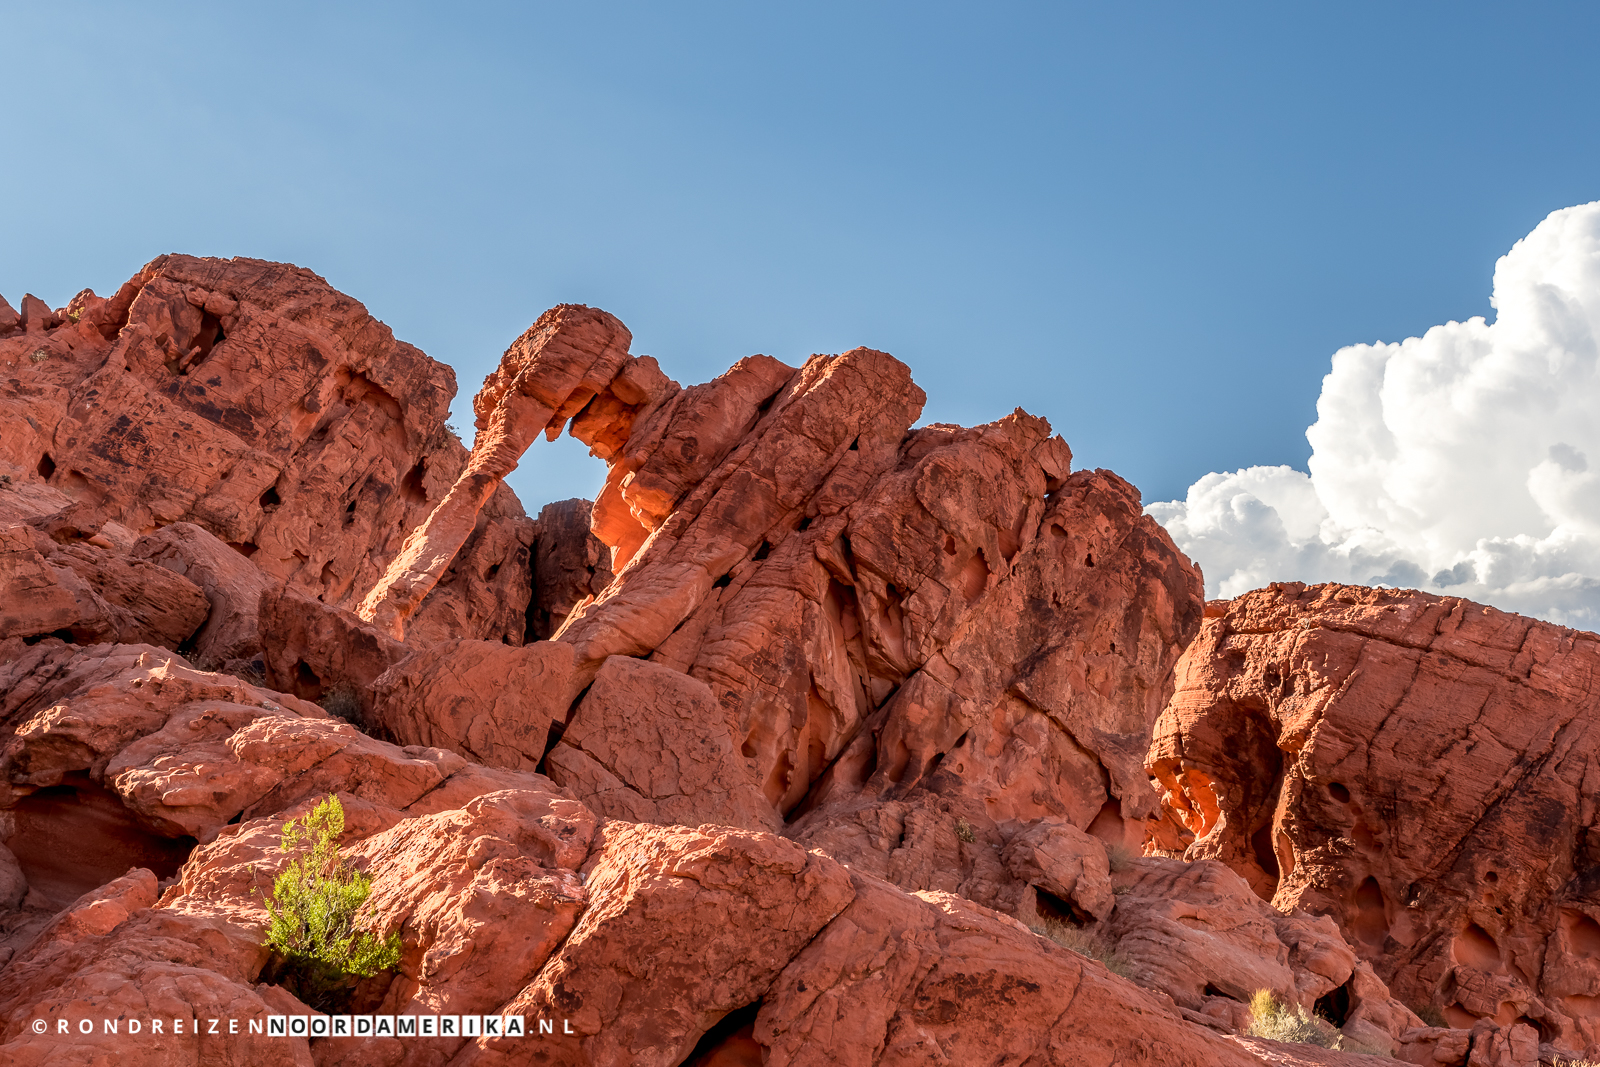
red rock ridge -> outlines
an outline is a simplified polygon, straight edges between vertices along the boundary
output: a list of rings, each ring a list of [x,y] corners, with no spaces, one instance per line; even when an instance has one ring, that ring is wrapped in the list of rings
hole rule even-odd
[[[1333,1016],[1346,1042],[1420,1062],[1530,1067],[1541,1051],[1588,1040],[1573,991],[1548,1020],[1551,976],[1515,1014],[1474,1009],[1534,965],[1522,942],[1453,970],[1471,1029],[1425,1026],[1383,981],[1411,996],[1439,957],[1373,944],[1371,921],[1338,894],[1361,834],[1296,813],[1276,710],[1303,688],[1337,722],[1361,665],[1327,690],[1338,657],[1283,663],[1272,696],[1265,666],[1235,676],[1215,637],[1226,618],[1249,616],[1246,663],[1288,634],[1318,633],[1325,607],[1244,599],[1204,623],[1200,574],[1110,471],[1079,471],[1047,422],[1019,410],[982,427],[916,426],[925,398],[903,362],[867,347],[789,365],[752,355],[712,382],[680,389],[605,311],[556,307],[513,344],[475,401],[480,447],[470,456],[443,424],[454,378],[310,273],[284,264],[159,258],[108,302],[83,293],[66,309],[1,304],[0,579],[20,594],[0,602],[0,1050],[4,1062],[467,1064],[495,1061],[588,1064],[1363,1064],[1384,1060],[1243,1036],[1254,991]],[[402,933],[402,964],[354,989],[352,1011],[560,1017],[574,1029],[557,1041],[162,1038],[131,1048],[113,1036],[36,1034],[40,1017],[254,1017],[307,1011],[272,978],[262,933],[283,822],[332,792],[347,812],[346,852],[374,878],[370,922]],[[534,524],[501,480],[537,437],[567,428],[609,466],[597,500],[550,506]],[[1274,877],[1254,843],[1264,810],[1282,821],[1303,883]],[[1577,764],[1562,764],[1553,803],[1586,811]],[[1519,890],[1508,925],[1538,930],[1545,898]],[[1448,852],[1410,875],[1418,885],[1456,885]],[[1338,780],[1359,798],[1388,795],[1353,772]],[[1430,723],[1453,689],[1404,714]],[[1333,725],[1294,752],[1332,752]],[[1550,907],[1583,910],[1569,885]],[[1145,756],[1170,793],[1150,789]]]

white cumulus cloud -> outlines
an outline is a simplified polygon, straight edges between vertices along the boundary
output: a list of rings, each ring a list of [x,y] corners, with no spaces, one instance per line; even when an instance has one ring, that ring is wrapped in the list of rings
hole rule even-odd
[[[1208,597],[1232,597],[1274,580],[1337,581],[1410,587],[1450,593],[1584,629],[1600,629],[1600,202],[1555,211],[1497,262],[1493,286],[1494,324],[1481,317],[1441,325],[1400,343],[1350,346],[1335,353],[1307,436],[1313,446],[1308,475],[1289,467],[1261,467],[1206,475],[1191,486],[1184,500],[1152,504],[1146,509],[1205,570]]]

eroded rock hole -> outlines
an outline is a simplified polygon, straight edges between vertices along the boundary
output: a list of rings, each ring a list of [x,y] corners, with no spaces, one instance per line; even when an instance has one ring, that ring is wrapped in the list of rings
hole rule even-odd
[[[1036,885],[1033,885],[1035,911],[1039,918],[1045,920],[1053,920],[1078,927],[1084,926],[1093,917],[1075,908],[1071,903]]]
[[[1381,948],[1388,936],[1388,926],[1383,893],[1375,877],[1369,876],[1357,887],[1354,900],[1356,914],[1352,923],[1352,930],[1361,941],[1372,947]]]
[[[857,436],[851,443],[848,450],[851,451],[859,451],[859,436]]]
[[[245,542],[226,542],[231,548],[248,558],[254,555],[258,550],[258,546],[252,542],[247,541]]]
[[[310,666],[303,661],[299,661],[295,669],[295,695],[307,700],[318,701],[322,695],[322,684],[320,678]]]
[[[797,526],[797,531],[803,531],[809,528],[813,520],[811,516],[803,516],[800,520]]]
[[[1086,554],[1084,562],[1086,567],[1093,568],[1095,564],[1091,553]]]
[[[1590,916],[1584,913],[1563,909],[1561,913],[1561,922],[1573,951],[1585,958],[1600,958],[1600,923]]]
[[[717,589],[726,588],[731,584],[731,573],[721,576],[712,583],[712,587]]]
[[[271,486],[264,491],[259,498],[258,502],[260,507],[264,508],[279,506],[282,502],[281,497],[277,491],[275,486]]]
[[[1484,929],[1476,923],[1469,923],[1456,939],[1451,949],[1457,961],[1484,971],[1499,971],[1501,964],[1500,950],[1497,941]]]
[[[1315,1012],[1325,1018],[1336,1027],[1342,1027],[1348,1019],[1351,1008],[1351,994],[1347,984],[1338,987],[1316,1000],[1314,1008]]]
[[[682,1063],[682,1067],[762,1067],[766,1049],[753,1038],[754,1027],[762,1002],[758,1001],[731,1012],[704,1034],[686,1059]]]
[[[423,480],[425,473],[425,461],[418,461],[407,473],[402,479],[401,488],[403,499],[412,504],[425,503],[427,498]]]
[[[758,561],[765,560],[770,554],[772,546],[769,541],[763,540],[752,557],[753,561]]]
[[[1251,835],[1250,841],[1253,853],[1259,866],[1275,881],[1280,878],[1280,869],[1273,843],[1273,825],[1269,821]]]
[[[1086,833],[1111,845],[1121,845],[1126,843],[1126,824],[1121,812],[1120,800],[1112,796],[1103,805],[1087,828]]]
[[[30,887],[42,895],[56,909],[64,908],[83,895],[139,867],[151,869],[160,880],[174,876],[198,841],[191,837],[162,838],[137,822],[115,794],[89,780],[85,774],[71,774],[59,785],[40,789],[20,800],[12,810],[14,831],[4,844],[14,853]]]
[[[1342,804],[1348,804],[1351,799],[1351,794],[1348,788],[1342,784],[1337,782],[1332,782],[1327,787],[1328,794],[1334,800]]]
[[[959,577],[963,595],[968,602],[973,601],[986,590],[991,571],[980,548],[963,567]]]
[[[35,469],[41,478],[48,480],[56,471],[56,464],[51,456],[47,452],[41,456],[41,457]]]
[[[208,357],[215,345],[224,341],[226,337],[218,317],[208,312],[203,312],[201,325],[193,343],[199,350],[194,360],[190,364],[187,370],[192,370],[194,366],[203,361]]]

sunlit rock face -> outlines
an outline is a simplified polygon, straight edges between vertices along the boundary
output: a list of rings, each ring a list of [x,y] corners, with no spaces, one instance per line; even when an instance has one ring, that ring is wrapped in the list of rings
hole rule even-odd
[[[1430,1006],[1454,1026],[1471,1028],[1480,1020],[1532,1026],[1544,1041],[1586,1047],[1598,1037],[1591,1006],[1600,978],[1600,905],[1594,877],[1600,844],[1592,795],[1600,764],[1600,637],[1461,600],[1414,592],[1294,583],[1275,586],[1210,606],[1205,625],[1179,665],[1177,691],[1156,729],[1149,760],[1192,859],[1220,859],[1276,905],[1333,917],[1352,946],[1407,1004]]]
[[[1288,752],[1329,751],[1281,726],[1287,694],[1345,686],[1316,706],[1334,717],[1362,668],[1285,661],[1272,696],[1260,671],[1217,653],[1221,620],[1253,604],[1204,606],[1201,576],[1114,473],[1072,470],[1067,444],[1023,410],[979,427],[916,426],[925,397],[899,359],[866,347],[789,365],[752,355],[712,382],[681,388],[606,311],[563,304],[514,341],[476,399],[478,446],[470,456],[443,423],[454,378],[309,272],[288,265],[164,256],[107,301],[84,293],[65,309],[0,304],[0,582],[0,1058],[8,1063],[649,1064],[1360,1064],[1348,1054],[1251,1038],[1250,996],[1325,1014],[1336,1039],[1424,1063],[1511,1063],[1584,1045],[1586,913],[1578,889],[1534,893],[1526,846],[1484,841],[1509,917],[1440,909],[1431,948],[1407,955],[1393,882],[1404,863],[1436,897],[1461,881],[1459,856],[1423,849],[1373,861],[1345,898],[1350,858],[1391,833],[1381,785],[1339,766],[1348,810],[1372,813],[1312,845]],[[178,1034],[37,1033],[36,1018],[245,1019],[304,1013],[261,941],[285,823],[334,793],[345,810],[344,854],[373,879],[364,923],[402,936],[401,964],[344,992],[351,1013],[520,1016],[556,1024],[537,1044],[455,1036],[371,1040]],[[608,464],[596,500],[551,504],[532,522],[501,479],[538,441],[568,431]],[[1586,810],[1572,750],[1527,742],[1568,786],[1516,784],[1507,795],[1548,797],[1573,872]],[[1567,682],[1449,651],[1508,684],[1581,700],[1580,648],[1527,644]],[[1428,1027],[1383,981],[1415,993],[1443,951],[1452,963],[1448,1026]],[[1249,625],[1245,662],[1274,653],[1282,608]],[[1541,973],[1510,929],[1555,937]],[[1568,714],[1554,737],[1581,740],[1580,717],[1533,701],[1526,719]],[[1458,690],[1420,688],[1434,714],[1457,707]],[[1352,590],[1358,616],[1389,595]],[[1474,777],[1485,797],[1512,771]]]

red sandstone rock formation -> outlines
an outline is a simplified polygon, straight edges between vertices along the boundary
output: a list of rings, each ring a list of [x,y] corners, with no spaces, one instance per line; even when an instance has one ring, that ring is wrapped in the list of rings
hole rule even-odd
[[[1600,1044],[1593,1005],[1600,996],[1600,901],[1592,885],[1600,836],[1590,795],[1600,751],[1596,680],[1600,675],[1600,638],[1464,601],[1414,592],[1286,583],[1210,606],[1205,627],[1180,664],[1178,690],[1157,728],[1149,763],[1189,840],[1186,857],[1221,859],[1277,905],[1330,916],[1399,998],[1465,1029],[1491,1022],[1516,1035],[1519,1024],[1543,1042],[1578,1048]]]
[[[439,580],[476,528],[478,515],[529,446],[543,432],[558,436],[569,418],[577,414],[608,387],[630,361],[627,351],[632,336],[614,316],[579,305],[562,305],[548,311],[511,346],[474,401],[478,433],[471,455],[448,492],[410,536],[383,576],[361,602],[358,614],[398,639],[403,637],[407,622]]]
[[[1187,1021],[1165,1000],[975,904],[947,894],[911,894],[772,834],[720,828],[659,827],[603,820],[535,773],[485,768],[438,749],[400,748],[370,739],[301,702],[191,668],[159,649],[112,645],[78,649],[50,640],[10,659],[1,682],[11,740],[0,758],[12,811],[26,809],[46,789],[94,790],[119,799],[128,838],[186,834],[202,842],[177,872],[143,869],[94,887],[43,926],[35,919],[18,954],[0,974],[0,1048],[9,1064],[56,1063],[66,1047],[78,1058],[156,1056],[162,1064],[527,1062],[528,1046],[451,1039],[275,1041],[223,1034],[198,1041],[150,1038],[133,1052],[113,1035],[36,1035],[28,1023],[46,1013],[183,1019],[305,1012],[281,989],[261,984],[260,896],[287,857],[276,849],[280,823],[332,789],[343,799],[352,854],[373,873],[375,917],[402,929],[407,951],[399,974],[364,991],[374,1011],[497,1012],[570,1019],[577,1037],[540,1046],[546,1062],[676,1064],[699,1052],[765,1047],[771,1063],[922,1063],[933,1050],[958,1063],[995,1052],[1062,1065],[1101,1060],[1154,1065],[1245,1065],[1264,1061]],[[48,858],[20,856],[30,879]]]
[[[347,850],[373,876],[372,923],[402,932],[401,968],[357,986],[352,1004],[376,1012],[514,1013],[570,1019],[574,1035],[535,1047],[465,1039],[165,1040],[147,1046],[152,1062],[814,1064],[928,1063],[1363,1064],[1372,1058],[1240,1036],[1255,988],[1335,1017],[1351,1040],[1419,1062],[1531,1066],[1541,1037],[1583,1045],[1582,890],[1531,892],[1497,840],[1503,922],[1443,906],[1440,922],[1473,922],[1448,943],[1458,1028],[1427,1027],[1391,994],[1436,975],[1441,934],[1413,955],[1375,940],[1359,882],[1352,912],[1339,878],[1366,838],[1312,810],[1279,749],[1356,759],[1352,733],[1310,720],[1351,712],[1366,660],[1283,660],[1272,692],[1250,658],[1321,626],[1319,608],[1256,607],[1218,669],[1217,617],[1197,640],[1151,757],[1171,801],[1163,812],[1143,766],[1181,654],[1201,629],[1200,576],[1112,473],[1072,470],[1066,443],[1021,410],[984,427],[913,426],[924,400],[903,363],[869,348],[788,365],[750,356],[713,382],[680,390],[605,312],[558,307],[514,344],[475,402],[480,446],[470,458],[441,424],[454,380],[309,273],[281,265],[163,257],[107,302],[83,293],[65,310],[0,304],[0,415],[18,428],[0,443],[0,581],[0,765],[0,1058],[24,1064],[127,1056],[116,1038],[34,1034],[41,1013],[185,1018],[305,1013],[272,976],[261,935],[282,822],[334,791],[347,811]],[[537,436],[569,429],[609,465],[597,500],[552,505],[532,524],[500,480]],[[1368,817],[1408,850],[1385,859],[1381,880],[1454,887],[1462,860]],[[1555,909],[1543,972],[1508,930],[1535,929]],[[1581,774],[1557,761],[1562,786],[1537,797],[1580,813]],[[1351,807],[1392,794],[1339,764]],[[1277,832],[1298,865],[1280,881],[1259,846]],[[1108,951],[1131,981],[1028,927]],[[1209,860],[1129,859],[1146,840]],[[1516,1011],[1475,1010],[1505,988]],[[1473,931],[1504,944],[1496,970]],[[1552,737],[1582,738],[1571,713]]]
[[[155,259],[108,300],[85,291],[58,313],[25,302],[20,324],[0,334],[0,523],[33,491],[51,488],[138,536],[178,522],[192,522],[234,547],[268,578],[328,603],[353,607],[381,576],[409,533],[437,505],[465,465],[466,452],[444,424],[455,386],[453,372],[401,341],[357,303],[301,268],[252,260],[212,260],[173,255]],[[531,526],[511,492],[500,489],[484,511],[488,520],[467,545],[467,560],[424,607],[411,629],[424,640],[447,636],[523,640]]]

